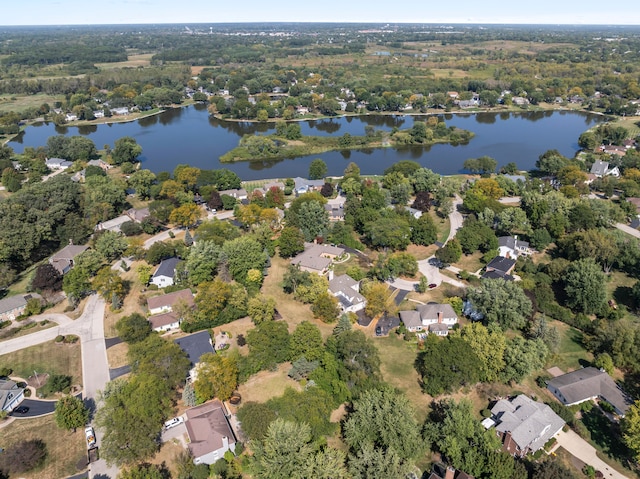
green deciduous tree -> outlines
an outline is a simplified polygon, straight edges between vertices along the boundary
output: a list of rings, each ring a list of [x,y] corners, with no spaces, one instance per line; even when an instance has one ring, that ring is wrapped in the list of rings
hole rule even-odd
[[[260,294],[258,294],[249,300],[247,307],[248,313],[254,323],[257,324],[274,319],[276,308],[276,300],[272,297],[266,297]]]
[[[128,343],[134,343],[145,340],[151,333],[151,327],[149,322],[145,317],[138,313],[134,313],[128,316],[125,316],[119,319],[116,324],[116,330],[119,338]]]
[[[123,137],[115,141],[115,147],[112,151],[112,156],[113,162],[117,165],[127,162],[135,162],[142,152],[142,148],[133,137]]]
[[[223,401],[228,400],[238,385],[238,368],[236,356],[223,356],[222,354],[208,353],[201,357],[197,367],[197,378],[194,385],[196,395],[198,402],[204,402],[215,397]]]
[[[635,455],[636,460],[640,459],[640,401],[635,401],[635,403],[630,406],[625,416],[621,422],[622,433],[624,442]]]
[[[435,255],[437,259],[443,262],[448,264],[457,262],[460,258],[462,254],[462,249],[459,242],[454,238],[445,244],[445,246],[436,251]]]
[[[83,427],[88,423],[89,417],[89,411],[85,406],[80,398],[72,396],[64,396],[56,402],[55,411],[55,420],[58,427],[75,431],[76,428]]]
[[[292,334],[291,339],[291,360],[294,361],[302,357],[306,358],[309,362],[318,360],[323,356],[324,350],[322,336],[318,327],[308,321],[302,321],[296,328]]]
[[[340,310],[337,298],[325,291],[319,293],[313,302],[311,309],[315,317],[320,319],[325,322],[330,323],[335,321],[338,317]]]
[[[202,215],[202,209],[193,203],[187,203],[172,210],[169,216],[169,221],[174,224],[183,227],[191,227],[195,225]]]
[[[605,279],[600,267],[595,263],[593,259],[587,258],[572,263],[567,269],[565,277],[565,291],[567,295],[567,305],[572,308],[578,311],[589,314],[597,312],[604,305],[606,298]]]
[[[105,300],[110,301],[114,295],[122,298],[125,292],[125,287],[124,282],[116,271],[107,266],[99,271],[93,281],[93,287]]]
[[[506,382],[519,382],[534,371],[543,367],[546,361],[548,350],[542,339],[537,339],[527,340],[519,336],[508,340],[504,355],[505,367],[502,373],[502,379]]]
[[[308,174],[309,179],[314,180],[321,179],[325,177],[328,171],[327,165],[323,160],[318,158],[313,160],[310,164],[309,169],[309,176]]]
[[[244,284],[247,280],[247,272],[251,269],[256,269],[262,272],[267,260],[267,256],[261,244],[254,239],[248,236],[244,236],[226,242],[222,249],[227,259],[229,272],[236,281]]]
[[[298,227],[287,226],[282,231],[278,240],[279,253],[282,258],[289,258],[294,256],[303,251],[304,251],[304,236]]]
[[[185,268],[188,273],[189,282],[194,285],[198,285],[206,281],[211,281],[215,276],[221,257],[221,247],[212,241],[206,240],[200,240],[189,249],[189,254],[187,258]]]
[[[279,321],[267,321],[259,324],[256,328],[249,331],[247,335],[247,343],[249,348],[251,361],[259,370],[264,369],[268,369],[280,363],[287,361],[290,357],[290,337],[286,323]]]
[[[499,279],[484,279],[480,288],[470,288],[468,294],[468,298],[477,310],[484,315],[484,322],[487,324],[495,323],[503,329],[514,328],[520,329],[524,327],[527,319],[532,310],[532,304],[522,289],[516,282]]]
[[[95,250],[102,255],[104,259],[110,262],[120,257],[127,248],[127,241],[121,234],[111,231],[103,231],[98,237],[95,243]]]
[[[504,354],[506,347],[506,338],[500,329],[494,328],[487,328],[477,321],[468,325],[460,330],[460,335],[463,340],[475,354],[479,360],[478,364],[480,369],[480,380],[489,382],[497,380],[501,372],[505,365],[504,358]]]

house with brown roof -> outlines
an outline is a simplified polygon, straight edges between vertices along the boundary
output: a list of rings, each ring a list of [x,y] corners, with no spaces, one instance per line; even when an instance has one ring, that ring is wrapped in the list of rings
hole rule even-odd
[[[159,296],[155,296],[147,299],[147,304],[150,314],[158,314],[172,311],[174,306],[180,301],[184,301],[188,306],[192,307],[195,305],[193,293],[188,289],[181,290]]]
[[[224,456],[227,451],[235,452],[236,439],[228,419],[229,415],[221,401],[215,400],[208,403],[187,410],[185,423],[189,441],[188,447],[194,459],[194,464],[213,464]]]
[[[133,221],[140,223],[145,219],[150,216],[149,208],[141,208],[139,209],[131,208],[124,213]]]
[[[83,245],[74,245],[71,243],[56,253],[49,259],[49,263],[62,275],[66,274],[73,266],[75,258],[83,252],[87,250],[89,246]]]
[[[547,382],[547,387],[559,401],[568,406],[579,404],[586,401],[599,400],[604,400],[613,406],[617,414],[621,416],[625,415],[631,403],[629,398],[605,371],[592,367],[587,367],[570,372],[552,379]]]
[[[427,479],[474,479],[474,477],[456,469],[450,466],[445,466],[441,464],[436,464],[432,466],[431,472]]]

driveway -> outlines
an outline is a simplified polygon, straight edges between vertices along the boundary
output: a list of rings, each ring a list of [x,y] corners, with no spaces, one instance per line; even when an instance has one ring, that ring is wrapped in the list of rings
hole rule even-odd
[[[585,463],[592,466],[603,474],[604,478],[617,479],[627,479],[627,477],[614,469],[598,457],[597,457],[595,448],[586,441],[579,437],[574,431],[570,430],[566,432],[562,431],[557,435],[558,445],[566,450],[571,454]]]
[[[52,414],[55,410],[56,400],[43,400],[26,398],[20,404],[21,407],[28,407],[29,411],[24,414],[19,414],[14,411],[9,415],[18,419],[25,418],[32,418]],[[82,398],[82,394],[79,393],[75,396]]]
[[[639,231],[624,224],[620,223],[616,223],[615,226],[618,229],[624,232],[637,238],[640,238],[640,231]]]
[[[462,227],[464,219],[462,215],[459,211],[459,207],[462,205],[463,201],[457,194],[452,204],[452,211],[449,216],[450,224],[450,229],[448,237],[445,243],[451,240],[456,234],[458,230]]]
[[[185,423],[182,423],[170,429],[164,429],[161,434],[161,442],[163,443],[175,440],[178,440],[182,443],[183,447],[186,447],[186,440],[185,436],[187,432]]]

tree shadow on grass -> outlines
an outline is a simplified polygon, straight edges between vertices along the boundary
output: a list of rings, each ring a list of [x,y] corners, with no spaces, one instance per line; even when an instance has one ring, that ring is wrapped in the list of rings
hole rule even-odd
[[[624,305],[631,310],[635,310],[636,306],[633,296],[632,288],[627,286],[618,286],[613,293],[613,297],[618,304]]]
[[[632,453],[623,442],[619,424],[611,422],[602,412],[598,407],[593,407],[590,411],[582,413],[582,421],[588,430],[592,440],[605,454],[617,460],[626,465],[632,456]]]

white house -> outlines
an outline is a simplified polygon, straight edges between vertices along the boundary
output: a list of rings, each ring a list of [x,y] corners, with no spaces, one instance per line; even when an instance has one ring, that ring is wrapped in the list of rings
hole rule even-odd
[[[66,170],[74,164],[70,161],[59,158],[48,158],[45,162],[46,166],[50,169],[55,170]]]
[[[606,176],[610,176],[619,177],[620,173],[619,169],[616,165],[612,168],[609,168],[609,164],[610,163],[598,160],[593,163],[590,173],[594,174],[596,177],[601,178]]]
[[[189,289],[184,289],[179,291],[175,291],[171,293],[153,297],[147,299],[147,304],[150,314],[154,315],[173,311],[173,307],[180,301],[184,301],[189,306],[193,307],[195,303],[193,295]]]
[[[360,293],[360,282],[356,281],[345,273],[330,280],[329,285],[329,292],[339,300],[340,307],[343,312],[351,312],[355,313],[364,309],[366,305],[366,300]]]
[[[333,262],[333,259],[344,254],[345,250],[342,248],[323,244],[305,243],[305,251],[299,254],[291,260],[291,264],[298,267],[302,270],[321,275],[327,274],[330,281],[333,277],[333,272],[330,268]]]
[[[517,236],[504,236],[498,238],[499,249],[498,247],[498,256],[515,259],[522,255],[529,255],[533,252],[530,247],[529,243],[525,241],[519,240]]]
[[[229,415],[224,406],[219,400],[214,401],[192,408],[186,411],[187,420],[185,422],[187,432],[189,439],[188,447],[194,459],[194,464],[213,464],[224,456],[227,451],[235,451],[236,440],[228,419]]]
[[[95,231],[99,231],[104,230],[119,233],[121,232],[120,227],[121,229],[122,224],[132,221],[130,217],[126,215],[122,215],[117,217],[100,223],[95,226]]]
[[[24,389],[19,387],[14,381],[10,380],[0,379],[0,411],[10,412],[18,406],[24,400]]]
[[[174,284],[175,273],[176,267],[180,260],[174,257],[174,258],[165,259],[161,262],[151,279],[149,283],[157,285],[160,289]],[[130,220],[128,216],[126,220]]]
[[[458,317],[450,304],[442,304],[432,303],[418,306],[416,310],[399,312],[400,317],[406,328],[410,332],[419,332],[424,331],[441,336],[446,336],[451,328],[458,323]]]

